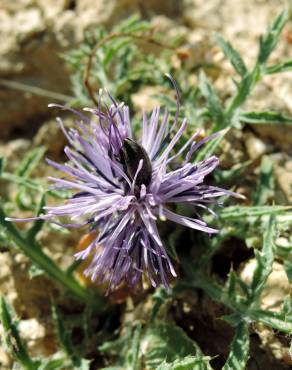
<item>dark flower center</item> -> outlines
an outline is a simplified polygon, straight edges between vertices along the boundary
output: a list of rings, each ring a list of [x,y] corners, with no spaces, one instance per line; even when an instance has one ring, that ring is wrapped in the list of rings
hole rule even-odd
[[[140,187],[143,183],[146,187],[150,184],[152,176],[152,166],[151,161],[145,149],[139,144],[135,141],[127,137],[123,142],[123,146],[120,150],[120,160],[123,165],[128,176],[133,180],[137,172],[140,161],[143,160],[142,168],[139,172],[136,178],[136,186]]]

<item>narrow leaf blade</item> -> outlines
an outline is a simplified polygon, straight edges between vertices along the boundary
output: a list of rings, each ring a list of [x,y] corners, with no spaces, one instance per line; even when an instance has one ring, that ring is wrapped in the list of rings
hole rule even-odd
[[[286,124],[292,124],[292,117],[286,116],[283,114],[278,112],[270,111],[267,111],[263,112],[248,112],[240,114],[239,118],[242,122],[246,123],[255,124],[281,124],[279,123]]]
[[[44,147],[41,147],[33,149],[27,153],[16,171],[16,175],[20,176],[21,177],[25,177],[29,176],[32,171],[37,165],[42,158],[45,152],[45,148]]]
[[[259,64],[263,64],[265,63],[277,44],[281,33],[285,25],[289,19],[289,14],[288,10],[285,10],[279,14],[272,23],[268,29],[268,30],[265,35],[261,38],[259,55],[258,56],[258,60]]]
[[[292,206],[249,206],[251,207],[245,206],[229,206],[231,207],[227,207],[219,212],[218,215],[221,219],[226,220],[232,220],[241,219],[244,217],[257,217],[267,215],[275,215],[287,212],[287,211],[292,209]]]
[[[269,74],[281,73],[282,72],[291,71],[292,69],[292,60],[290,60],[285,62],[279,63],[275,65],[267,67],[266,68],[264,71],[264,73]]]
[[[260,295],[263,290],[268,277],[272,270],[272,266],[274,258],[274,241],[276,230],[276,225],[274,217],[270,217],[268,222],[267,222],[263,238],[263,246],[262,251],[255,251],[257,261],[257,265],[254,273],[251,285],[252,295],[251,295],[253,303],[259,299]]]
[[[248,324],[244,322],[240,322],[236,329],[234,338],[232,342],[230,352],[226,362],[222,369],[223,370],[240,370],[245,369],[248,360],[249,350],[249,337]]]
[[[248,71],[244,62],[239,53],[235,50],[231,44],[227,41],[219,34],[215,34],[216,41],[223,51],[225,55],[229,60],[232,65],[238,74],[242,77],[246,75]]]

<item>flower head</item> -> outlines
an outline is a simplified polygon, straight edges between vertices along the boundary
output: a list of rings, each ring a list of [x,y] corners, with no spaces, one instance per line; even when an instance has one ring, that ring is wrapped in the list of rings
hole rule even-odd
[[[192,154],[209,138],[196,142],[199,132],[194,133],[185,144],[177,151],[177,145],[187,126],[186,118],[179,123],[179,105],[177,92],[177,110],[175,118],[171,121],[167,108],[160,116],[160,108],[155,108],[149,118],[144,112],[140,138],[135,138],[131,124],[128,105],[119,104],[110,96],[112,104],[108,107],[100,102],[100,106],[90,110],[95,119],[90,119],[86,116],[77,112],[80,118],[75,127],[67,130],[59,119],[61,128],[70,143],[64,150],[69,160],[65,165],[48,160],[49,164],[66,174],[67,178],[51,178],[56,188],[69,189],[76,193],[62,205],[45,207],[45,215],[39,217],[69,228],[87,226],[90,231],[98,231],[97,236],[87,248],[76,254],[77,259],[86,259],[91,256],[91,262],[85,273],[95,280],[108,283],[109,289],[113,289],[123,282],[133,287],[142,282],[142,276],[145,272],[154,287],[163,283],[167,288],[170,275],[176,276],[172,263],[161,240],[157,227],[157,219],[167,219],[182,225],[211,234],[217,232],[198,217],[192,218],[177,214],[170,209],[171,204],[182,203],[209,210],[209,205],[215,202],[219,196],[232,194],[225,190],[204,184],[204,178],[214,170],[218,164],[218,159],[215,155],[197,163],[191,163]],[[60,217],[69,217],[71,223],[65,224],[58,221]],[[184,158],[178,166],[177,162],[179,158]]]

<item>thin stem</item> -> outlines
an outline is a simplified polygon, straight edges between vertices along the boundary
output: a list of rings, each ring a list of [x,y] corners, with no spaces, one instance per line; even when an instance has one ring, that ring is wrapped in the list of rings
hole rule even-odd
[[[194,273],[191,281],[186,283],[186,286],[190,286],[202,289],[210,298],[225,305],[227,307],[239,314],[242,318],[247,320],[251,322],[254,321],[259,321],[263,323],[268,326],[285,333],[292,333],[292,320],[288,321],[287,319],[284,321],[281,313],[274,312],[257,308],[250,308],[250,305],[246,303],[242,300],[238,301],[233,300],[225,293],[224,288],[213,282],[206,276],[201,273]]]
[[[0,86],[2,86],[7,88],[31,93],[40,96],[48,98],[67,103],[71,102],[74,98],[70,96],[55,92],[42,88],[35,86],[25,84],[15,81],[8,80],[4,79],[0,79]]]
[[[22,236],[19,230],[12,223],[5,220],[5,214],[2,208],[0,208],[0,225],[2,225],[5,230],[7,234],[15,243],[19,247],[21,251],[43,270],[52,278],[59,283],[64,286],[67,290],[71,292],[83,302],[92,302],[97,299],[83,287],[78,283],[72,275],[68,275],[61,270],[42,250],[40,246],[36,241],[32,240],[28,240]]]
[[[4,340],[7,346],[13,357],[14,357],[20,362],[24,369],[29,370],[38,370],[38,364],[31,359],[24,344],[23,343],[20,337],[15,323],[12,318],[5,300],[4,297],[1,297],[0,302],[0,316],[4,331]]]
[[[139,35],[131,33],[123,32],[114,32],[109,34],[102,39],[96,43],[89,56],[84,70],[83,78],[83,82],[86,89],[91,99],[97,107],[99,103],[95,96],[93,89],[90,82],[90,73],[93,63],[93,59],[97,52],[99,48],[111,40],[118,38],[122,38],[127,37],[132,39],[137,42],[137,41],[149,43],[157,46],[162,48],[174,50],[176,48],[170,45],[166,45],[156,40],[148,35]]]

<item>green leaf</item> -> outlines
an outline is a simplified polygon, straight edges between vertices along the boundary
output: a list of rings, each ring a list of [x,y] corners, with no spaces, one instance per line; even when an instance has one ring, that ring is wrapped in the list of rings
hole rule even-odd
[[[201,367],[198,367],[198,370],[209,370],[211,369],[197,344],[186,335],[182,329],[173,324],[163,323],[154,324],[149,326],[144,333],[141,330],[141,324],[136,325],[134,329],[128,327],[123,336],[114,341],[105,343],[98,349],[112,356],[117,356],[115,363],[104,369],[116,369],[131,370],[140,368],[141,364],[140,362],[143,357],[143,367],[150,370],[155,369],[165,361],[171,363],[178,359],[182,360],[187,356],[191,356],[195,357]]]
[[[235,335],[231,345],[230,352],[226,362],[222,369],[223,370],[241,370],[245,369],[249,356],[249,335],[248,324],[244,322],[240,322],[237,327],[235,331]]]
[[[19,166],[16,171],[16,175],[22,177],[28,177],[33,170],[38,164],[39,162],[42,158],[46,150],[43,146],[38,148],[33,149],[27,153]]]
[[[209,80],[205,74],[205,73],[201,72],[199,78],[199,89],[203,97],[205,98],[207,105],[208,110],[210,115],[214,120],[218,128],[216,129],[224,128],[225,124],[225,119],[223,109],[219,98],[214,88]]]
[[[190,355],[195,356],[200,356],[202,355],[201,351],[195,342],[192,341],[185,333],[182,329],[173,324],[167,323],[161,323],[149,327],[146,332],[142,340],[141,347],[148,349],[145,355],[146,369],[156,369],[163,361],[172,362],[178,359],[182,359],[185,357]]]
[[[268,204],[269,200],[273,199],[274,195],[275,184],[274,173],[273,162],[267,155],[262,158],[261,164],[259,177],[258,177],[256,189],[252,197],[254,205],[258,206]]]
[[[54,321],[56,331],[59,342],[62,348],[67,355],[71,356],[72,354],[72,345],[69,334],[66,330],[64,324],[64,319],[61,314],[58,307],[53,303],[52,306],[52,317]]]
[[[59,351],[60,352],[57,352],[51,356],[47,358],[42,358],[42,361],[40,365],[39,366],[38,370],[59,370],[63,368],[66,368],[66,358],[65,358],[63,353]]]
[[[252,292],[250,300],[251,304],[255,304],[260,297],[263,290],[268,277],[272,271],[272,266],[274,258],[274,241],[276,232],[276,228],[275,219],[271,216],[265,226],[265,230],[263,238],[263,247],[261,251],[255,250],[255,254],[257,263],[253,276],[251,284],[251,288]]]
[[[155,290],[155,291],[152,297],[154,302],[151,314],[151,321],[154,321],[156,318],[161,307],[162,306],[168,302],[172,295],[171,294],[165,287],[161,286]]]
[[[235,312],[239,316],[248,322],[253,321],[258,321],[277,330],[281,331],[288,334],[292,332],[292,317],[288,317],[286,313],[279,313],[261,309],[250,307],[250,303],[242,300],[239,303],[237,300],[231,299],[227,296],[223,287],[214,282],[208,277],[197,270],[194,271],[193,266],[189,261],[183,260],[183,267],[188,279],[184,283],[185,287],[193,287],[202,289],[212,299],[219,302]]]
[[[214,177],[215,177],[217,183],[230,182],[236,178],[238,178],[243,175],[252,162],[252,160],[249,160],[242,163],[235,164],[233,167],[227,170],[218,170],[214,173]]]
[[[37,191],[41,191],[42,189],[41,185],[37,182],[33,180],[24,178],[7,172],[2,172],[1,177],[4,180],[14,182],[15,184],[22,185],[28,188],[29,189]]]
[[[241,219],[245,217],[258,217],[266,215],[275,215],[284,213],[292,209],[292,206],[280,206],[274,205],[276,206],[233,206],[227,207],[217,213],[219,217],[224,220],[232,220]]]
[[[218,131],[218,136],[213,139],[205,144],[198,152],[196,156],[195,161],[198,162],[203,160],[213,155],[219,146],[224,137],[228,132],[230,129],[229,127],[219,132]]]
[[[102,369],[106,370],[104,369],[136,370],[140,369],[140,359],[141,355],[140,350],[142,331],[142,327],[139,322],[132,327],[127,326],[125,329],[123,336],[122,336],[115,340],[108,342],[103,343],[99,348],[100,351],[112,356],[116,357],[115,363],[110,366]],[[128,350],[130,346],[131,350]]]
[[[289,14],[288,10],[285,10],[277,16],[268,29],[267,33],[261,38],[260,43],[260,48],[259,52],[258,59],[259,64],[264,64],[267,60],[271,53],[273,51],[277,44],[281,33],[285,25],[289,19]]]
[[[29,278],[32,279],[36,277],[44,275],[44,270],[40,269],[39,267],[35,265],[31,265],[28,270]]]
[[[270,311],[258,309],[252,309],[254,310],[250,310],[249,314],[251,318],[251,319],[260,321],[266,325],[271,327],[288,334],[291,334],[292,330],[292,318],[287,316],[286,314]]]
[[[37,235],[41,230],[43,226],[45,221],[43,220],[36,220],[31,227],[27,232],[27,238],[31,240],[34,240]],[[38,216],[41,214],[46,203],[46,198],[45,194],[43,194],[40,200],[37,211],[36,216]]]
[[[227,322],[227,323],[233,327],[237,327],[239,323],[243,322],[242,321],[242,317],[237,313],[231,313],[233,314],[225,315],[221,316],[221,320],[222,319]]]
[[[287,259],[284,263],[285,270],[288,278],[289,282],[292,283],[292,261],[288,260]]]
[[[6,219],[6,215],[0,205],[0,227],[2,227],[7,237],[12,240],[25,255],[41,269],[43,269],[47,274],[64,287],[70,291],[81,300],[86,302],[90,302],[103,310],[106,305],[102,298],[94,295],[78,283],[73,276],[69,276],[58,267],[53,260],[44,253],[37,242],[33,240],[29,240],[26,238],[24,233],[20,232],[14,224]]]
[[[284,62],[276,64],[277,65],[270,66],[265,68],[263,72],[266,74],[270,74],[279,73],[283,72],[290,71],[292,70],[292,60],[291,60]]]
[[[252,90],[252,89],[259,78],[260,72],[258,66],[255,66],[255,67],[251,73],[246,74],[238,85],[237,88],[237,92],[231,100],[231,101],[225,111],[225,114],[230,118],[234,118],[232,119],[230,124],[234,125],[237,121],[236,122],[237,117],[234,113],[246,100],[250,94]]]
[[[158,370],[198,370],[211,369],[210,364],[209,366],[210,357],[204,356],[206,357],[198,356],[188,356],[184,358],[173,361],[175,362],[169,363],[165,362],[161,363],[157,369]]]
[[[74,370],[90,370],[90,368],[91,360],[89,360],[82,358],[78,358],[73,365],[74,365]]]
[[[16,360],[22,365],[24,369],[31,370],[38,370],[38,362],[33,361],[30,357],[28,353],[26,348],[21,339],[18,331],[17,326],[13,321],[11,313],[11,309],[6,302],[3,296],[1,296],[0,305],[0,316],[2,325],[4,330],[4,334],[3,339],[7,349]]]
[[[286,296],[283,302],[282,309],[282,313],[287,316],[288,320],[290,315],[291,318],[292,316],[292,298],[289,294],[288,296]]]
[[[69,358],[75,370],[89,370],[90,361],[79,357],[78,356],[75,351],[71,341],[71,331],[67,330],[64,324],[64,318],[61,313],[58,307],[54,304],[52,304],[52,315],[55,325],[58,338],[61,346],[65,353]]]
[[[129,367],[134,370],[139,370],[140,368],[139,358],[140,340],[142,328],[141,322],[140,324],[139,322],[135,329],[133,335],[133,339],[131,347],[131,351],[128,354],[127,362]]]
[[[4,158],[2,157],[0,157],[0,177],[1,177],[4,166]]]
[[[231,298],[234,298],[236,294],[236,274],[233,269],[231,269],[228,275],[228,278],[225,287],[227,295]]]
[[[225,55],[229,60],[236,71],[240,76],[244,77],[247,73],[248,72],[244,62],[239,53],[235,50],[231,44],[227,41],[219,34],[215,34],[215,37],[217,42],[223,51]]]
[[[284,114],[278,112],[270,111],[267,111],[263,112],[251,112],[241,113],[239,117],[239,120],[245,123],[256,124],[281,124],[279,123],[286,124],[292,124],[292,117],[285,116]]]
[[[114,31],[119,32],[128,32],[126,33],[143,31],[151,29],[151,26],[149,22],[142,21],[139,15],[135,14],[128,18],[118,23],[116,27],[114,27]]]
[[[101,345],[98,347],[99,351],[107,354],[113,356],[117,356],[126,357],[127,353],[127,351],[125,351],[125,347],[129,345],[129,342],[132,336],[132,332],[133,332],[132,328],[128,326],[126,326],[123,335],[114,340],[105,342]]]

